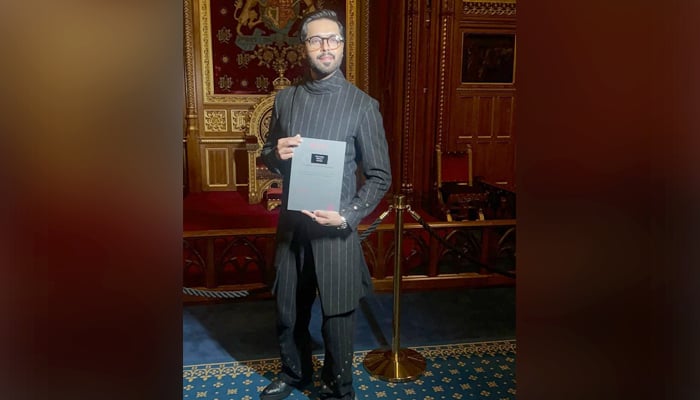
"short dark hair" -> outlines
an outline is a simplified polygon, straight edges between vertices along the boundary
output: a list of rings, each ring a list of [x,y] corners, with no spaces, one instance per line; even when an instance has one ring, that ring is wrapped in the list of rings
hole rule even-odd
[[[306,16],[303,21],[299,31],[299,39],[303,42],[307,39],[308,27],[309,23],[315,20],[323,19],[327,19],[333,21],[337,24],[339,28],[340,36],[344,38],[344,28],[342,24],[339,20],[335,11],[328,9],[322,9],[311,13]]]

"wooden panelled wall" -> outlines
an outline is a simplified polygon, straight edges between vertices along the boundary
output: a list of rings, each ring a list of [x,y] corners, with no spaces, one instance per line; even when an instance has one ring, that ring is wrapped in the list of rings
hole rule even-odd
[[[368,38],[365,51],[368,56],[367,76],[369,93],[380,101],[392,157],[395,193],[404,193],[413,204],[425,204],[433,199],[436,182],[435,149],[439,147],[444,151],[460,151],[471,145],[473,152],[473,174],[495,183],[514,185],[515,145],[516,136],[513,117],[516,104],[515,83],[489,84],[461,83],[463,33],[495,34],[515,32],[516,17],[515,1],[507,0],[480,2],[469,0],[405,0],[401,1],[367,0],[361,11],[366,12],[362,19],[367,26]],[[246,153],[241,134],[245,131],[245,116],[255,99],[235,105],[236,110],[204,111],[192,95],[202,83],[198,51],[185,56],[195,76],[186,76],[187,100],[185,139],[187,188],[192,191],[207,190],[236,190],[247,185]],[[185,0],[185,40],[186,52],[197,48],[197,43],[187,43],[197,39],[199,12],[191,0]]]
[[[474,176],[480,176],[491,182],[514,186],[515,140],[514,109],[516,105],[515,83],[461,83],[463,33],[494,34],[515,34],[516,14],[515,1],[478,2],[463,0],[410,0],[399,2],[387,2],[376,0],[371,2],[370,31],[370,93],[380,100],[392,152],[395,184],[394,189],[403,193],[416,205],[433,201],[436,184],[436,146],[444,152],[465,150],[468,144],[472,146]]]

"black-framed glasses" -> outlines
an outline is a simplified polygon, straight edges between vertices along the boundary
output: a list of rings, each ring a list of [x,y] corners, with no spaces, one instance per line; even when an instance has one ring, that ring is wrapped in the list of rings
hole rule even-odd
[[[333,35],[326,37],[316,36],[308,37],[305,41],[309,49],[313,51],[321,48],[323,43],[325,42],[325,48],[329,50],[334,50],[338,48],[344,40],[341,36],[337,35]]]

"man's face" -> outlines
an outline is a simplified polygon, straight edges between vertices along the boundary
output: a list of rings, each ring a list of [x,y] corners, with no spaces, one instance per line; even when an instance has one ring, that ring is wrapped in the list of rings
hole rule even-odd
[[[342,62],[344,51],[344,45],[343,41],[338,48],[331,50],[324,39],[320,48],[311,51],[307,42],[305,45],[313,79],[322,79],[328,76],[337,70]],[[326,19],[320,19],[309,22],[307,26],[307,39],[316,36],[327,38],[336,35],[340,35],[339,27],[336,22]]]

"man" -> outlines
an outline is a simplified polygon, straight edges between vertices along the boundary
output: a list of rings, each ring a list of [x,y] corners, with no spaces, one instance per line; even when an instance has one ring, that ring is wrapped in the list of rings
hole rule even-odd
[[[311,337],[308,329],[312,306],[318,289],[322,311],[322,334],[325,350],[325,358],[321,376],[324,384],[320,392],[324,399],[353,399],[352,370],[355,310],[361,297],[373,289],[356,229],[361,220],[373,211],[388,190],[391,182],[390,161],[378,102],[348,82],[340,70],[344,48],[344,30],[334,11],[320,10],[307,16],[300,29],[300,36],[307,53],[311,79],[300,85],[280,91],[276,96],[268,138],[261,155],[269,169],[283,176],[283,204],[277,228],[275,261],[276,279],[273,289],[277,300],[277,327],[282,367],[279,378],[266,387],[260,395],[261,400],[278,400],[287,397],[295,388],[302,389],[311,382],[313,371],[311,355]],[[346,142],[340,211],[314,210],[292,211],[286,209],[289,187],[289,173],[294,150],[305,137]],[[365,179],[358,189],[356,171],[361,160]]]

